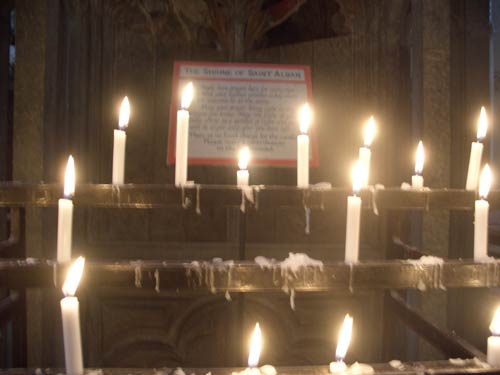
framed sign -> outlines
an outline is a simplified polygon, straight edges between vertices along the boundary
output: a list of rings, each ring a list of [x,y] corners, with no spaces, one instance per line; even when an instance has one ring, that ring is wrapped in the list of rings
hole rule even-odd
[[[191,81],[194,87],[194,98],[189,109],[190,114],[189,129],[189,164],[231,165],[236,163],[239,149],[246,145],[251,149],[252,165],[279,166],[295,166],[297,155],[297,137],[299,133],[298,112],[301,105],[307,101],[312,102],[312,92],[309,66],[276,65],[272,64],[244,64],[189,62],[175,62],[174,69],[167,162],[175,164],[176,113],[179,108],[182,88]],[[310,160],[312,166],[318,165],[318,151],[312,123]]]

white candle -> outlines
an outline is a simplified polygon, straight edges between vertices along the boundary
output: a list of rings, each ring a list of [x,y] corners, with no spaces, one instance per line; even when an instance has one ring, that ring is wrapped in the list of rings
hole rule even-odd
[[[487,362],[492,366],[498,368],[500,367],[500,307],[498,307],[489,327],[492,335],[488,338],[487,343]]]
[[[123,184],[124,182],[125,159],[126,139],[126,134],[125,130],[128,126],[130,114],[130,106],[129,101],[126,95],[122,101],[120,110],[119,121],[119,129],[114,130],[113,159],[112,182],[114,184]]]
[[[372,115],[367,122],[365,126],[364,135],[364,146],[359,149],[359,160],[364,171],[364,176],[363,180],[361,184],[361,188],[366,188],[369,184],[369,176],[371,156],[371,152],[370,148],[374,138],[376,130],[376,123]]]
[[[472,142],[471,149],[468,171],[466,183],[466,190],[471,191],[476,191],[477,189],[478,181],[483,149],[482,141],[486,135],[487,130],[488,126],[488,120],[485,109],[486,108],[482,107],[480,113],[477,126],[477,142]]]
[[[311,111],[309,106],[306,102],[301,108],[299,112],[299,122],[301,134],[297,138],[297,187],[302,188],[307,188],[309,185],[309,147],[310,139],[309,141],[308,131],[311,119]]]
[[[479,192],[480,199],[476,200],[475,205],[474,232],[474,261],[485,260],[488,256],[488,227],[489,205],[487,198],[491,184],[492,177],[490,167],[486,164],[481,174]]]
[[[72,265],[69,270],[68,275],[62,289],[65,296],[60,302],[61,309],[63,330],[66,373],[69,375],[83,375],[83,365],[79,311],[79,304],[78,299],[74,296],[83,272],[85,258],[79,257]]]
[[[175,171],[175,186],[181,186],[187,183],[188,153],[189,125],[189,113],[188,109],[191,103],[193,96],[193,85],[190,81],[185,87],[183,91],[181,103],[181,108],[177,113],[176,138],[176,148]]]
[[[248,186],[249,184],[249,176],[248,165],[250,158],[250,153],[249,148],[245,146],[240,150],[239,155],[239,159],[238,163],[239,169],[237,172],[237,186],[239,187]]]
[[[412,188],[416,190],[422,190],[424,186],[424,180],[422,175],[424,163],[424,150],[422,141],[419,141],[416,153],[415,170],[415,175],[412,176]]]
[[[335,362],[331,362],[329,366],[330,372],[331,374],[341,373],[345,371],[347,367],[344,361],[350,342],[352,333],[353,321],[352,317],[348,314],[346,314],[343,324],[339,333],[336,351],[335,356]]]
[[[353,188],[353,195],[348,197],[347,204],[346,232],[345,253],[345,261],[349,263],[357,263],[359,256],[359,237],[360,229],[361,207],[362,202],[360,197],[356,195],[359,191],[361,182],[363,179],[363,169],[358,161],[354,166],[352,170]]]
[[[70,155],[68,159],[65,175],[64,190],[64,198],[59,199],[58,204],[58,221],[57,244],[57,261],[60,263],[71,261],[72,237],[73,209],[72,195],[73,196],[75,189],[75,170],[73,157]]]

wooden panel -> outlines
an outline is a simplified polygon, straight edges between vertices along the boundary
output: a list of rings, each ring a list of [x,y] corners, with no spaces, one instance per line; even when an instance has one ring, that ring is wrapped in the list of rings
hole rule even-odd
[[[248,338],[256,321],[260,323],[264,337],[263,362],[278,365],[296,365],[312,363],[328,363],[333,357],[337,333],[345,313],[349,312],[355,317],[356,327],[353,336],[353,345],[347,359],[361,358],[365,361],[377,360],[380,348],[380,328],[369,321],[381,312],[380,297],[376,294],[362,294],[354,297],[338,295],[334,297],[311,294],[298,294],[296,298],[296,311],[291,311],[288,297],[283,294],[245,296],[243,321],[239,319],[237,313],[237,301],[229,302],[222,296],[189,296],[159,295],[137,292],[124,294],[102,292],[89,298],[88,322],[93,322],[86,332],[87,349],[92,351],[89,365],[103,367],[116,366],[120,367],[135,366],[152,367],[169,366],[243,366],[246,361]]]

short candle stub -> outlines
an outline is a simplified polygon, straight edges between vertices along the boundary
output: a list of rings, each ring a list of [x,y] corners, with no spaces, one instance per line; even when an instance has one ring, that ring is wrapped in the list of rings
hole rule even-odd
[[[344,373],[347,369],[347,365],[341,360],[336,360],[338,361],[332,362],[329,365],[329,371],[331,374],[335,374]]]

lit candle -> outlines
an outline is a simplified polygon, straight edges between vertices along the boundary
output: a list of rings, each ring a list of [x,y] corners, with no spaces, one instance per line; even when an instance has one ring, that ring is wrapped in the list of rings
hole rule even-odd
[[[476,191],[478,183],[483,147],[482,141],[486,135],[487,130],[488,126],[488,120],[485,108],[481,107],[480,115],[479,116],[477,126],[477,141],[472,143],[467,177],[466,184],[466,190],[472,191]]]
[[[259,323],[256,323],[250,342],[250,347],[248,359],[248,367],[242,371],[238,372],[232,372],[232,375],[277,375],[276,369],[271,365],[265,365],[258,368],[259,364],[260,356],[262,348],[262,336],[260,328]]]
[[[487,341],[487,362],[492,366],[498,368],[500,367],[500,307],[498,307],[489,327],[491,334]]]
[[[193,85],[190,81],[185,87],[182,94],[181,105],[181,109],[177,111],[176,139],[175,180],[175,185],[180,186],[187,183],[188,153],[189,123],[189,113],[188,109],[191,103],[193,96]]]
[[[128,126],[130,114],[130,106],[129,101],[126,95],[122,101],[120,110],[119,119],[119,129],[114,130],[113,162],[112,181],[113,184],[123,184],[124,182],[125,156],[126,142],[126,134],[125,130]]]
[[[248,368],[257,368],[259,364],[260,355],[262,347],[262,335],[259,323],[256,323],[250,342],[250,347],[248,359]]]
[[[371,152],[370,148],[374,138],[376,130],[376,126],[375,121],[372,115],[367,122],[365,126],[364,133],[364,146],[359,149],[359,160],[364,171],[364,178],[361,184],[361,188],[365,188],[368,187],[369,181],[370,162],[371,158]]]
[[[347,367],[344,361],[350,343],[352,331],[353,323],[353,318],[348,314],[346,314],[342,327],[339,334],[335,357],[335,362],[331,362],[329,366],[330,370],[330,373],[334,374],[343,372],[347,370]]]
[[[424,163],[424,150],[422,141],[419,141],[416,153],[415,170],[415,175],[412,176],[412,188],[416,190],[420,190],[423,189],[424,185],[424,180],[422,174]]]
[[[248,166],[250,158],[250,153],[249,148],[245,146],[240,150],[239,155],[239,159],[238,163],[239,169],[237,172],[237,186],[239,187],[248,186],[249,184],[249,175]]]
[[[363,179],[363,170],[358,160],[355,164],[352,170],[353,191],[353,195],[348,197],[347,204],[346,234],[345,251],[345,261],[349,263],[354,263],[358,261],[359,253],[359,238],[360,228],[361,206],[361,198],[357,194],[360,189],[360,185]]]
[[[72,241],[73,206],[72,197],[75,190],[75,170],[73,157],[70,155],[68,159],[65,175],[64,188],[64,198],[59,199],[58,204],[58,221],[57,244],[57,261],[61,263],[71,261]]]
[[[66,373],[69,375],[82,375],[84,371],[83,366],[81,339],[79,311],[79,300],[74,296],[82,275],[85,262],[84,257],[79,257],[71,266],[62,289],[65,296],[60,302],[62,318],[64,342]]]
[[[311,119],[311,112],[308,102],[301,107],[299,114],[299,122],[300,130],[301,134],[297,136],[297,187],[302,188],[307,188],[309,185],[309,138],[308,131]]]
[[[489,205],[487,198],[491,184],[492,178],[491,171],[488,164],[486,164],[482,171],[480,179],[479,194],[480,199],[475,201],[474,239],[474,260],[477,261],[486,259],[488,255],[488,225]]]

